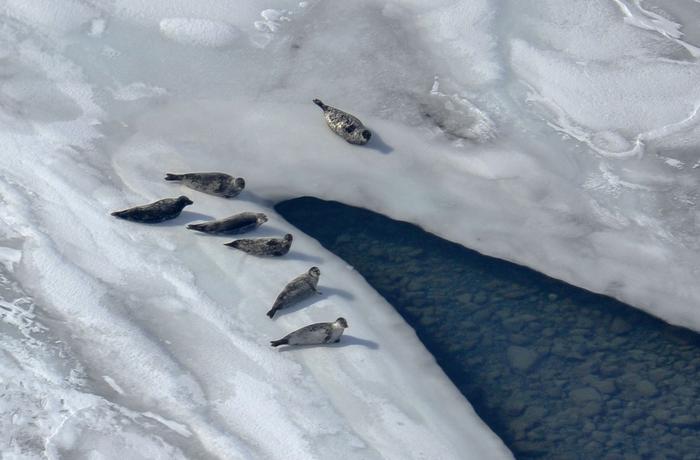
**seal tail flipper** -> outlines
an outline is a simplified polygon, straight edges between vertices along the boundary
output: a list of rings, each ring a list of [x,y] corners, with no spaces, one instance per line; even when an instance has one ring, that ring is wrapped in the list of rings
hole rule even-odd
[[[274,316],[278,308],[274,307],[266,313],[268,317],[272,319]]]
[[[235,240],[228,243],[224,243],[225,247],[226,246],[232,247],[238,249],[240,245],[238,240]]]
[[[283,339],[275,340],[270,342],[270,343],[272,347],[276,347],[280,345],[288,344],[288,339],[284,338]]]
[[[111,215],[117,217],[123,217],[125,215],[125,211],[114,211],[116,212],[112,212]]]
[[[170,173],[166,173],[166,177],[164,179],[167,181],[175,181],[182,180],[183,176],[183,175],[174,174]]]
[[[200,231],[204,231],[205,225],[206,224],[188,224],[186,228],[188,229]]]
[[[326,110],[328,107],[328,106],[318,99],[313,99],[313,102],[323,110],[326,111]]]

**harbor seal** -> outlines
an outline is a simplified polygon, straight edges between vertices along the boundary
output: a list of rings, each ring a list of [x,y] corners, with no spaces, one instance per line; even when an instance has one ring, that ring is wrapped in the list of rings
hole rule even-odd
[[[275,301],[271,309],[266,314],[272,319],[278,310],[286,308],[303,300],[313,295],[314,293],[321,294],[317,287],[320,275],[320,269],[317,267],[311,267],[308,272],[295,278],[286,285]]]
[[[338,342],[345,329],[349,327],[346,320],[340,316],[335,322],[317,323],[306,326],[293,332],[278,340],[274,340],[270,342],[271,346],[276,347],[280,345],[312,345],[334,343]]]
[[[331,130],[351,144],[362,145],[367,144],[371,137],[371,132],[365,128],[363,124],[359,119],[352,115],[336,108],[327,105],[318,99],[312,101],[323,110],[327,124]]]
[[[192,173],[178,174],[166,173],[165,181],[180,181],[186,186],[194,190],[220,197],[227,198],[232,198],[238,196],[245,187],[245,180],[242,178],[235,178],[225,173],[211,172],[206,173]]]
[[[291,234],[287,234],[282,238],[268,238],[246,239],[238,239],[224,245],[226,245],[250,254],[258,256],[283,256],[289,252],[292,243],[293,237]]]
[[[134,207],[120,211],[111,212],[111,215],[120,218],[131,221],[143,223],[158,223],[178,217],[185,206],[194,204],[187,196],[179,196],[181,197],[163,199],[150,204]]]
[[[268,221],[267,215],[261,213],[244,212],[227,218],[223,219],[187,225],[187,228],[210,234],[239,234],[251,231]]]

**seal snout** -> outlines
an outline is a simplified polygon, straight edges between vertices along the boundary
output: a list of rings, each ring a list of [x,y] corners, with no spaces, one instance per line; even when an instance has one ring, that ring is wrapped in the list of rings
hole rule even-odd
[[[364,129],[361,134],[363,138],[367,141],[369,141],[371,137],[371,133],[369,130],[365,129]]]

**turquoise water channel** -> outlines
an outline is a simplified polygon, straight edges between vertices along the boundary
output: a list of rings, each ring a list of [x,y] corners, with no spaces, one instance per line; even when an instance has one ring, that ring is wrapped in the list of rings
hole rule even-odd
[[[280,203],[275,209],[287,220],[353,266],[402,315],[485,422],[499,435],[518,458],[597,459],[670,458],[700,459],[700,335],[670,325],[618,301],[577,288],[518,265],[483,255],[432,235],[411,224],[395,221],[367,210],[306,197]]]

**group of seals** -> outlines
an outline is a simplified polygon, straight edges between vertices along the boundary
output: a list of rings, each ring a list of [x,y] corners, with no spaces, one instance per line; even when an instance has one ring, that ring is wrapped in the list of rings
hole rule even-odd
[[[222,173],[196,173],[176,174],[166,173],[165,181],[180,181],[185,185],[195,190],[205,193],[226,198],[232,198],[238,196],[245,187],[245,180]],[[193,204],[192,200],[185,196],[164,199],[148,204],[114,212],[110,215],[131,221],[145,223],[157,223],[173,219],[179,216],[185,206]],[[229,235],[245,233],[257,228],[268,220],[267,216],[262,213],[243,212],[223,219],[188,225],[187,228],[205,233],[220,235]],[[234,240],[225,245],[256,256],[282,256],[289,252],[292,240],[292,235],[288,234],[281,238],[267,238]]]
[[[165,181],[177,181],[196,191],[224,198],[235,198],[244,190],[246,184],[245,179],[218,172],[180,174],[166,173]],[[175,198],[167,198],[148,204],[110,213],[116,217],[134,222],[147,223],[158,223],[178,217],[186,206],[194,204],[186,195]],[[276,347],[280,345],[308,345],[334,343],[338,342],[345,328],[349,327],[346,320],[341,317],[333,322],[311,324],[295,331],[278,340],[270,341],[271,346]],[[325,104],[317,98],[312,101],[323,110],[326,122],[331,130],[351,144],[363,145],[370,141],[371,133],[359,119],[348,113]],[[315,294],[322,294],[317,288],[321,270],[317,267],[311,267],[308,272],[298,276],[289,282],[278,296],[266,315],[273,319],[277,311],[291,306]],[[215,235],[231,235],[250,232],[269,220],[264,213],[243,212],[223,219],[187,225],[188,229]],[[281,238],[238,239],[225,244],[225,245],[255,256],[283,256],[289,252],[293,239],[290,233]]]

